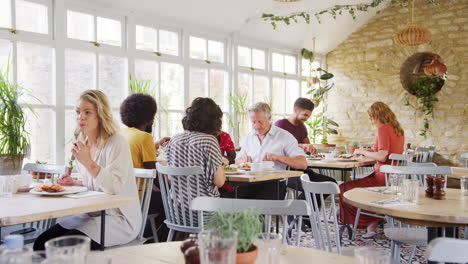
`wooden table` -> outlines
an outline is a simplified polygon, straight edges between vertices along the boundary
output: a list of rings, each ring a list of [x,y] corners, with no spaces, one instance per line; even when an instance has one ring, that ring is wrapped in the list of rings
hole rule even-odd
[[[101,249],[104,249],[105,222],[105,210],[129,205],[138,201],[137,199],[123,196],[105,194],[82,198],[69,198],[58,196],[40,196],[27,193],[14,194],[12,198],[4,198],[0,199],[1,204],[0,209],[0,227],[51,219],[56,218],[98,211],[101,211]]]
[[[125,247],[108,250],[104,253],[100,252],[96,252],[92,254],[106,254],[111,256],[112,260],[112,264],[125,264],[129,263],[150,264],[157,264],[161,263],[170,264],[176,264],[184,263],[184,257],[180,250],[181,242],[168,242],[166,243],[162,243],[148,244],[139,246]],[[294,263],[304,263],[308,261],[312,261],[316,263],[331,264],[347,264],[355,262],[355,258],[310,248],[298,247],[285,245],[280,256],[280,261],[278,262],[283,264]]]
[[[226,174],[227,181],[240,182],[260,182],[264,181],[277,180],[285,178],[298,177],[305,173],[302,171],[275,170],[274,170],[269,171],[253,172],[248,172],[236,174],[229,174],[231,175]]]
[[[366,167],[373,166],[377,161],[367,158],[357,159],[357,161],[347,161],[325,160],[326,159],[319,160],[315,160],[307,159],[308,167],[312,168],[323,169],[338,170],[341,172],[341,176],[343,183],[344,190],[346,190],[346,183],[347,181],[346,176],[346,172],[349,171],[352,173],[353,179],[355,179],[355,168],[362,167]],[[352,237],[352,229],[346,222],[346,207],[344,207],[344,223],[340,230],[340,239],[341,239],[345,229],[347,229],[349,237]]]
[[[356,188],[344,193],[344,198],[346,202],[354,206],[377,213],[390,216],[404,223],[428,227],[428,242],[442,235],[444,228],[451,228],[446,230],[448,234],[453,232],[453,235],[457,235],[455,227],[468,226],[468,199],[462,199],[460,189],[445,189],[446,195],[446,200],[436,200],[425,197],[425,188],[420,188],[419,193],[419,201],[416,205],[398,206],[386,207],[370,203],[370,202],[396,197],[393,195],[367,191],[361,188]],[[382,189],[386,187],[379,187]]]
[[[468,177],[468,168],[460,167],[451,167],[452,172],[453,173],[447,176],[450,178],[461,179],[463,177]]]

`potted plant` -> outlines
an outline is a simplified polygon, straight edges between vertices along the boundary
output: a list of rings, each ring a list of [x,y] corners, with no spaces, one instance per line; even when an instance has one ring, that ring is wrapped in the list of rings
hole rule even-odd
[[[238,235],[237,240],[237,249],[236,264],[254,264],[258,254],[258,248],[253,243],[254,239],[262,232],[262,220],[259,214],[253,210],[247,210],[239,213],[227,213],[217,212],[211,217],[206,227],[210,229],[213,229],[229,233],[236,231]]]
[[[353,154],[356,149],[359,149],[359,145],[358,142],[352,142],[352,143],[349,150],[351,155],[352,154]]]
[[[314,144],[321,143],[323,148],[323,145],[336,146],[332,144],[328,144],[328,140],[326,138],[327,135],[332,134],[338,134],[338,131],[334,127],[340,127],[337,123],[331,119],[323,117],[323,113],[318,113],[312,120],[304,122],[308,128],[311,141]],[[322,136],[322,138],[319,142],[319,136]]]
[[[20,105],[19,98],[27,91],[23,88],[9,80],[9,63],[8,61],[5,71],[0,73],[0,175],[20,174],[24,156],[29,149],[30,143],[30,135],[25,126],[26,122],[26,110],[24,106]],[[26,107],[33,111],[27,104]]]

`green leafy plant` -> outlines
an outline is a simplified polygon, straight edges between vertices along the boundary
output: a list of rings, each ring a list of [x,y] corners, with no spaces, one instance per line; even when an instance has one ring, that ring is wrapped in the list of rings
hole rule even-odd
[[[133,78],[131,74],[129,74],[129,84],[130,92],[133,93],[139,93],[148,94],[154,97],[155,97],[155,90],[151,85],[151,80],[140,80],[134,77]]]
[[[424,123],[419,135],[427,139],[427,134],[430,129],[430,121],[433,117],[434,109],[438,99],[435,94],[440,91],[444,84],[446,79],[447,79],[447,75],[445,74],[441,76],[428,76],[423,73],[420,77],[416,78],[414,83],[410,87],[410,94],[412,94],[417,98],[418,104],[416,105],[411,104],[407,96],[406,101],[406,106],[410,106],[415,110],[415,114],[420,113],[424,116]]]
[[[399,5],[405,8],[409,4],[411,0],[373,0],[369,3],[354,4],[344,5],[335,5],[331,7],[317,11],[318,10],[296,12],[286,15],[277,15],[269,13],[263,13],[261,18],[265,21],[269,21],[273,28],[276,29],[278,23],[281,22],[289,26],[292,22],[297,23],[301,20],[310,25],[310,18],[312,14],[315,17],[318,23],[321,23],[321,19],[322,15],[329,14],[335,19],[339,15],[348,14],[354,19],[356,19],[356,12],[368,12],[370,9],[375,8],[382,4],[387,3]],[[440,6],[440,0],[425,0],[426,2],[435,6]],[[377,13],[381,13],[378,10]]]
[[[247,92],[241,93],[237,92],[239,93],[233,93],[228,96],[228,101],[231,106],[232,106],[233,110],[234,115],[228,113],[228,121],[231,128],[236,129],[236,142],[239,143],[239,139],[240,125],[244,123],[247,118],[247,104],[248,94]],[[237,120],[237,124],[234,118],[235,114]]]
[[[328,118],[324,118],[323,113],[318,113],[320,114],[315,115],[312,119],[305,122],[305,123],[309,130],[309,137],[311,141],[313,144],[317,144],[319,140],[319,137],[322,137],[320,143],[325,144],[329,143],[328,142],[326,138],[327,137],[323,137],[325,131],[325,135],[334,134],[338,134],[338,131],[334,128],[332,127],[339,127],[338,123]]]
[[[10,68],[9,59],[4,72],[0,72],[0,154],[8,155],[6,156],[14,161],[17,156],[25,154],[29,150],[30,144],[30,135],[25,126],[27,120],[25,107],[35,114],[33,110],[29,105],[24,103],[20,104],[19,99],[22,96],[30,96],[41,102],[36,97],[32,96],[28,90],[9,80]]]
[[[333,74],[319,67],[320,68],[313,69],[314,56],[314,52],[304,48],[301,51],[301,56],[308,61],[309,65],[309,77],[307,81],[307,86],[309,89],[307,92],[310,96],[315,105],[318,106],[323,99],[325,94],[333,87],[334,83],[324,83],[334,77]]]
[[[354,147],[359,147],[359,143],[357,142],[352,142],[351,146]]]
[[[224,233],[226,237],[233,232],[231,231],[236,231],[238,235],[237,250],[238,253],[248,252],[251,248],[254,240],[258,234],[262,232],[262,218],[256,211],[252,210],[246,210],[239,213],[228,213],[218,212],[213,215],[208,222],[206,227],[209,229],[214,229],[221,233],[221,237]]]

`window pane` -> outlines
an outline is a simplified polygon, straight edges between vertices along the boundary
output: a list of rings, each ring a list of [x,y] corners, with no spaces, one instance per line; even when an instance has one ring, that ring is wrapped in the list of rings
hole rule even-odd
[[[7,67],[6,67],[9,62],[11,64],[12,50],[12,45],[10,41],[0,39],[0,71],[4,74]],[[12,76],[11,69],[11,65],[10,67],[10,76]]]
[[[16,28],[20,30],[28,31],[37,33],[48,34],[48,10],[47,6],[41,4],[20,0],[16,0]]]
[[[48,105],[54,104],[54,91],[55,93],[54,84],[55,83],[54,76],[54,69],[53,65],[54,61],[54,53],[52,48],[50,47],[34,44],[22,42],[18,42],[18,82],[23,87],[30,91],[32,95],[40,100],[40,101],[30,96],[22,96],[22,101],[32,104],[40,104],[42,103]]]
[[[273,53],[272,56],[272,70],[278,72],[284,72],[284,59],[283,55],[277,53]]]
[[[182,121],[183,115],[180,113],[167,112],[161,114],[161,133],[160,137],[170,137],[175,135],[175,134],[183,132]]]
[[[252,51],[253,63],[253,67],[259,69],[265,69],[265,52],[261,50],[253,49]]]
[[[189,81],[190,85],[189,94],[189,105],[195,98],[200,97],[206,97],[207,95],[207,88],[206,90],[208,83],[208,70],[199,68],[195,68],[191,67],[190,70],[190,74]]]
[[[161,98],[160,102],[161,102],[162,109],[166,109],[183,110],[184,106],[184,70],[182,66],[178,64],[166,63],[161,63]],[[163,134],[160,136],[164,136]]]
[[[238,65],[241,66],[246,67],[250,67],[252,66],[251,61],[251,49],[246,47],[240,46],[238,48]]]
[[[211,61],[219,62],[220,63],[224,63],[224,45],[222,42],[216,41],[210,41],[212,40],[208,41],[208,48],[209,58],[207,58]]]
[[[94,32],[94,17],[91,15],[73,11],[67,11],[67,34],[68,38],[78,39],[88,41],[95,41]]]
[[[11,27],[11,1],[9,0],[0,0],[0,27],[12,28]]]
[[[112,106],[119,106],[127,94],[127,76],[126,59],[122,57],[119,57],[107,55],[99,55],[99,90],[103,91],[108,97]]]
[[[96,89],[96,70],[95,55],[94,53],[76,50],[67,49],[65,52],[65,104],[71,106],[75,106],[80,94],[84,91],[90,89]],[[73,130],[71,132],[73,135]]]
[[[301,70],[302,68],[301,75],[304,76],[309,76],[310,74],[310,61],[305,59],[302,59],[301,62]]]
[[[285,83],[285,79],[273,78],[272,97],[272,109],[273,113],[278,114],[282,114],[285,112],[284,107],[284,103]]]
[[[285,56],[285,72],[288,73],[292,74],[296,74],[296,58],[292,56]]]
[[[246,109],[247,108],[251,105],[252,81],[252,76],[251,74],[239,73],[238,76],[238,94],[239,96],[243,96],[247,95],[247,99],[245,105]]]
[[[159,52],[167,54],[177,56],[179,55],[179,47],[178,34],[175,32],[168,31],[164,30],[159,30]]]
[[[112,111],[112,115],[115,122],[119,129],[122,129],[126,127],[122,122],[121,119],[120,114],[120,110],[119,108],[117,109],[113,109]]]
[[[77,126],[76,123],[76,117],[75,108],[71,109],[66,109],[65,112],[65,143],[64,141],[65,146],[64,149],[65,159],[64,159],[67,164],[71,157],[72,142],[74,141],[74,131]]]
[[[190,39],[190,58],[196,59],[200,59],[204,60],[207,59],[206,48],[206,40],[204,39],[191,36]]]
[[[116,20],[106,18],[98,17],[97,18],[97,40],[100,44],[101,43],[118,46],[122,46],[121,27],[121,22]]]
[[[307,83],[306,81],[302,81],[301,84],[301,97],[309,98],[311,97],[309,93],[308,95],[307,92],[308,92],[310,88],[307,87]]]
[[[296,101],[300,96],[299,85],[298,81],[292,80],[287,80],[286,83],[286,99],[285,112],[283,113],[290,113],[293,111],[295,99]]]
[[[30,162],[35,162],[38,160],[42,162],[55,163],[55,111],[48,109],[34,109],[35,113],[34,115],[29,109],[26,112],[27,117],[26,128],[31,136],[31,154],[29,158]],[[67,150],[66,153],[70,153]]]
[[[136,77],[138,81],[150,81],[150,84],[151,90],[156,99],[159,99],[158,91],[159,83],[159,75],[158,70],[159,66],[158,62],[154,61],[146,60],[136,60],[135,63],[135,69]]]
[[[151,51],[157,51],[157,32],[155,29],[147,27],[137,25],[136,28],[136,49]]]
[[[210,91],[210,98],[211,98],[219,105],[221,109],[227,111],[228,109],[227,95],[228,91],[228,76],[226,72],[221,70],[210,70],[210,85],[209,83]]]
[[[254,97],[254,102],[257,102],[262,101],[267,103],[270,104],[269,91],[268,93],[269,87],[268,79],[266,76],[262,76],[254,75],[254,94],[253,99]]]

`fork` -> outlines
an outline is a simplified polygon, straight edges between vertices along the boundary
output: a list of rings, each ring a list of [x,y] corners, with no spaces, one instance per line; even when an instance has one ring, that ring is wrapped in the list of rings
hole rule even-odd
[[[71,155],[71,156],[67,170],[68,175],[72,175],[71,174],[73,167],[73,161],[75,160],[75,156]],[[80,133],[80,129],[78,128],[77,127],[74,131],[74,138],[75,142],[77,140]]]

